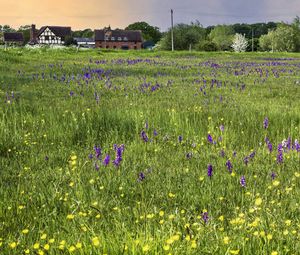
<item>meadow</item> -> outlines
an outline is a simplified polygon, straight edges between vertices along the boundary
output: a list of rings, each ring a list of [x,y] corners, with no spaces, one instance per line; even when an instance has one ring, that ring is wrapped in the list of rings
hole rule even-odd
[[[91,50],[12,49],[0,50],[0,254],[185,254],[300,254],[300,213],[299,208],[300,186],[300,55],[281,53],[209,53],[128,51],[106,52]]]

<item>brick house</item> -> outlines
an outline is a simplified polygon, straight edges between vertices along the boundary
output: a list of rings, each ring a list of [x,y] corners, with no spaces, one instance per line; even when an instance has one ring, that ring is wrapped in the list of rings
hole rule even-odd
[[[23,33],[19,32],[4,32],[3,35],[3,39],[5,44],[12,44],[19,45],[23,45],[24,41]]]
[[[30,40],[29,44],[42,44],[51,45],[55,44],[56,45],[60,45],[64,44],[67,37],[71,37],[71,27],[53,26],[45,26],[41,27],[38,31],[35,26],[36,25],[32,25],[30,33]]]
[[[142,36],[141,31],[126,30],[122,30],[118,29],[112,31],[110,27],[99,30],[95,30],[95,46],[96,48],[117,49],[141,49],[143,40],[142,41]]]

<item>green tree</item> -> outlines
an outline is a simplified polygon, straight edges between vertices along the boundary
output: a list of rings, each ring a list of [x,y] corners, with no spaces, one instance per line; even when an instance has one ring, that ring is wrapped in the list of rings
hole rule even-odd
[[[174,26],[173,32],[174,38],[174,46],[175,50],[188,50],[191,45],[191,49],[195,49],[199,42],[205,39],[205,30],[198,21],[194,23],[189,24],[191,25],[181,23]],[[163,49],[167,50],[171,50],[171,29],[168,30],[168,31],[163,37],[160,43],[162,48]]]
[[[142,32],[142,36],[145,41],[152,41],[155,43],[156,43],[161,39],[162,35],[158,27],[152,26],[147,23],[147,22],[136,22],[129,25],[124,29],[127,30],[139,30]]]
[[[209,39],[214,43],[216,44],[219,50],[230,50],[231,48],[232,41],[234,36],[234,31],[232,27],[233,26],[223,25],[218,25],[210,32],[209,37]]]
[[[296,50],[297,46],[297,35],[294,28],[290,25],[284,23],[280,23],[276,29],[277,30],[272,30],[266,35],[261,36],[260,41],[260,48],[263,50],[269,50],[283,52],[283,51],[292,52]]]
[[[18,30],[18,32],[22,32],[23,33],[24,43],[25,44],[27,44],[28,43],[30,39],[30,35],[31,25],[23,25],[25,26],[20,26]]]
[[[8,25],[2,25],[4,26],[0,26],[0,31],[3,32],[15,32],[15,29],[14,29]]]
[[[273,43],[275,31],[274,30],[270,30],[267,35],[262,35],[259,39],[259,47],[261,51],[268,51],[273,50],[274,46]]]
[[[300,52],[300,17],[298,16],[296,16],[296,17],[293,21],[292,25],[291,25],[294,31],[295,35],[295,51]]]

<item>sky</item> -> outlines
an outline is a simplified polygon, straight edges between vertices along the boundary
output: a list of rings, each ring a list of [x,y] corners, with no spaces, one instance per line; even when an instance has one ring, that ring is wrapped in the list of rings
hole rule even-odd
[[[189,23],[197,20],[205,27],[210,25],[242,23],[250,23],[276,21],[292,22],[293,18],[300,14],[300,5],[299,0],[146,0],[53,0],[0,0],[0,25],[7,24],[17,29],[20,25],[36,24],[37,28],[46,25],[71,26],[73,30],[87,28],[102,28],[109,25],[113,28],[124,28],[129,24],[139,21],[146,21],[151,25],[159,27],[162,31],[166,31],[170,26],[170,9],[174,9],[174,23]]]

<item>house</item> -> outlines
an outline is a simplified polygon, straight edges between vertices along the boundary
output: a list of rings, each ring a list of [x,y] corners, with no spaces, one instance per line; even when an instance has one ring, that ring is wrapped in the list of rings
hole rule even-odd
[[[112,31],[110,27],[99,30],[95,30],[95,46],[96,48],[117,49],[141,49],[142,45],[142,36],[141,31],[126,30],[122,30],[118,29]]]
[[[3,39],[5,44],[10,44],[23,45],[24,41],[23,33],[17,32],[4,32],[3,35]]]
[[[53,26],[45,26],[41,27],[38,31],[35,26],[36,25],[32,25],[30,33],[30,40],[29,44],[42,44],[51,45],[55,44],[57,45],[61,45],[65,43],[67,38],[72,36],[71,35],[71,27]]]
[[[95,42],[94,38],[84,38],[74,37],[74,41],[76,42],[78,46],[86,48],[94,48],[95,46]]]

